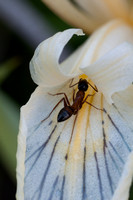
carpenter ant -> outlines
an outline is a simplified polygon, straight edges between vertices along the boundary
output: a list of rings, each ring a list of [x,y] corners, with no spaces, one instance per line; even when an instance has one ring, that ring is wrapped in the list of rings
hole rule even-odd
[[[42,121],[42,122],[46,120],[52,113],[59,104],[63,101],[64,101],[64,106],[60,111],[58,115],[57,120],[58,122],[62,122],[66,120],[72,116],[72,115],[76,115],[78,112],[82,107],[84,103],[86,103],[90,105],[98,110],[102,110],[103,111],[102,109],[96,107],[90,103],[86,101],[89,96],[93,96],[95,94],[88,94],[84,100],[85,93],[88,89],[89,85],[90,86],[97,92],[98,92],[98,90],[96,86],[94,87],[85,79],[80,79],[79,82],[78,82],[73,85],[72,86],[73,78],[69,86],[69,88],[70,88],[78,84],[78,90],[76,94],[76,97],[74,97],[75,91],[74,89],[73,98],[73,103],[71,106],[66,94],[64,93],[51,94],[49,94],[53,96],[57,95],[61,95],[63,94],[65,97],[62,98],[56,105],[52,110],[48,116],[43,120]]]

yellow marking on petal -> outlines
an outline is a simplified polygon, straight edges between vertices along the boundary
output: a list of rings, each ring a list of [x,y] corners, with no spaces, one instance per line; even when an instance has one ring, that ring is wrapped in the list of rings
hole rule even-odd
[[[75,125],[73,134],[71,143],[69,148],[68,149],[67,156],[68,154],[68,161],[70,158],[71,164],[72,173],[76,173],[76,169],[79,164],[80,164],[81,160],[83,157],[83,151],[85,140],[86,137],[87,139],[87,131],[88,127],[91,127],[90,122],[90,118],[92,106],[87,104],[87,103],[84,103],[83,107],[79,110],[77,118]],[[93,137],[93,133],[90,134],[92,134],[93,148],[93,152],[95,152],[97,148],[98,145],[100,149],[101,148],[103,147],[101,140],[99,143],[99,140],[95,142],[94,141]],[[86,95],[89,94],[94,94],[95,92],[89,85],[88,91],[87,89]],[[84,74],[79,77],[79,78],[86,79],[93,85],[94,85],[92,81],[87,79],[89,77]],[[89,98],[88,96],[88,102],[90,102],[92,105],[93,103],[94,96],[90,96]],[[99,111],[97,112],[101,112],[103,111]],[[67,160],[66,163],[68,162]]]
[[[93,152],[89,152],[89,157],[93,156],[93,153],[100,150],[101,152],[103,149],[103,135],[100,137],[94,139],[93,131],[91,128],[90,118],[91,114],[91,109],[95,109],[96,108],[92,108],[92,106],[85,103],[81,109],[78,113],[78,115],[75,126],[73,136],[73,141],[71,149],[71,154],[73,162],[75,161],[76,163],[81,160],[83,156],[83,152],[80,150],[83,148],[83,144],[86,142],[81,140],[83,139],[81,138],[87,138],[88,129],[89,127],[89,133],[91,137],[91,140],[87,142],[92,143]],[[102,135],[102,127],[103,129],[102,121],[104,121],[103,116],[103,111],[97,111],[101,113],[101,119],[99,119],[101,123],[101,130],[99,130]],[[87,91],[85,96],[88,94],[92,94],[97,93],[92,89],[94,88],[89,87]],[[79,77],[79,78],[86,79],[94,86],[93,82],[90,80],[88,80],[88,77],[84,74]],[[87,100],[89,102],[95,106],[96,106],[93,102],[94,96],[90,96]],[[103,108],[103,94],[101,94],[101,98],[99,98],[99,100],[101,103],[101,104],[100,108]],[[107,140],[107,136],[106,134],[106,138]],[[89,147],[91,145],[90,143]],[[107,130],[106,133],[107,135]],[[93,110],[92,111],[93,113]]]
[[[85,103],[81,109],[82,110],[79,110],[77,118],[75,125],[73,134],[71,142],[69,145],[67,153],[68,157],[65,164],[65,174],[70,177],[67,180],[68,187],[70,192],[68,194],[67,198],[70,199],[74,199],[74,196],[77,188],[74,186],[77,185],[77,181],[76,177],[78,177],[80,172],[83,167],[84,157],[84,148],[86,145],[87,151],[87,162],[90,158],[90,161],[94,155],[95,152],[98,152],[99,148],[103,153],[103,139],[101,138],[97,140],[94,139],[93,131],[91,129],[90,119],[92,106]],[[86,93],[89,94],[93,94],[96,92],[92,89],[94,88],[89,87]],[[81,78],[86,79],[93,85],[94,85],[90,79],[89,81],[87,76],[83,74],[83,75],[79,77],[79,79]],[[88,96],[88,102],[93,103],[94,96],[90,96],[89,98]],[[87,140],[88,128],[90,129],[89,132],[89,133],[91,137],[89,141]],[[93,148],[89,149],[91,145],[92,147]],[[102,123],[101,125],[101,130],[102,128]],[[94,114],[93,111],[92,109],[92,113]],[[97,112],[101,112],[103,111],[99,111]]]
[[[87,118],[89,110],[87,106],[87,104],[84,104],[80,111],[78,113],[77,119],[75,125],[73,135],[69,152],[68,159],[69,169],[68,167],[69,173],[69,178],[70,176],[69,183],[69,187],[71,191],[69,198],[72,199],[74,199],[75,191],[76,190],[75,186],[77,181],[76,177],[80,176],[79,175],[79,171],[80,167],[82,169],[84,154],[84,146],[86,134],[87,123],[88,117]]]
[[[103,112],[101,112],[101,117],[103,124],[102,122],[102,126],[104,129],[105,136],[106,142],[109,140],[108,131],[108,129],[109,125],[108,127],[109,120],[106,121],[106,124],[104,124],[104,120],[105,121],[103,116]],[[103,94],[101,94],[101,108],[103,108]],[[104,142],[103,140],[103,144],[104,146]],[[107,122],[108,122],[108,123],[107,124]]]
[[[87,122],[89,118],[88,117],[88,113],[90,113],[91,106],[89,106],[89,105],[85,103],[81,109],[78,113],[77,119],[75,124],[73,136],[72,141],[71,153],[70,157],[71,155],[74,162],[75,159],[76,161],[81,159],[79,158],[82,158],[81,148],[82,144],[82,138],[84,138],[84,134],[86,133],[86,127],[88,123],[89,122]],[[90,87],[89,86],[87,93],[86,91],[86,95],[89,94],[93,94],[95,91]],[[87,78],[89,77],[84,74],[80,76],[79,79],[81,78],[84,79],[89,79]],[[89,82],[93,85],[93,84],[90,80]],[[91,97],[90,97],[91,99],[93,98]],[[89,100],[90,102],[90,99]]]
[[[88,134],[87,127],[91,128],[89,127],[91,127],[90,120],[91,108],[93,108],[89,105],[88,115],[87,118],[88,120],[87,121],[86,134],[86,139],[87,137],[87,132]],[[93,137],[93,133],[92,133],[90,128],[91,141],[89,141],[89,144],[92,140],[93,154],[96,150],[95,145]],[[90,101],[89,101],[92,105],[93,103],[93,98],[95,97],[91,97]],[[89,152],[89,156],[93,156],[95,154],[91,155],[91,152]]]
[[[82,78],[83,79],[88,79],[88,76],[85,74],[83,74],[79,76],[79,80],[80,79]]]
[[[101,94],[101,107],[103,110],[103,94]],[[101,112],[101,117],[102,121],[104,121],[103,114],[103,112]]]
[[[89,124],[89,118],[90,114],[91,106],[86,103],[84,103],[83,107],[81,109],[78,113],[78,115],[75,126],[74,133],[74,137],[73,146],[71,152],[71,154],[73,158],[73,160],[76,159],[76,160],[82,158],[81,148],[83,144],[84,143],[80,141],[82,141],[82,136],[84,139],[84,134],[86,139],[87,129],[87,128]],[[96,92],[90,87],[89,87],[86,93],[86,95],[89,94],[93,94]],[[94,97],[92,96],[87,98],[89,98],[88,102],[92,103]],[[88,79],[88,78],[84,73],[83,75],[78,78]],[[89,82],[93,85],[92,81],[89,80]]]

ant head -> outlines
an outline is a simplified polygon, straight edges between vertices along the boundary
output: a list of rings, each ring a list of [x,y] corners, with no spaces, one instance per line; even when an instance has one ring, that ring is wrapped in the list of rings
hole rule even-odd
[[[80,79],[78,85],[78,89],[83,91],[87,91],[88,87],[88,83],[86,79]]]

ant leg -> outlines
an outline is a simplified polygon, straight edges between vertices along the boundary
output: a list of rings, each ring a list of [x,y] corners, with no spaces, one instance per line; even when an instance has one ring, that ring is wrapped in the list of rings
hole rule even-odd
[[[60,95],[64,94],[66,102],[68,103],[66,104],[70,106],[70,103],[66,94],[64,93],[58,93],[54,94],[48,93],[48,94],[53,96]]]
[[[86,103],[90,105],[96,109],[99,110],[104,111],[104,109],[101,109],[96,107],[90,103],[86,101],[83,103]]]
[[[69,83],[69,88],[73,87],[72,86],[72,85],[74,78],[72,78],[70,84]]]
[[[89,96],[94,96],[95,94],[96,93],[92,94],[89,94],[87,95],[82,103],[82,106],[84,104]]]
[[[41,121],[41,123],[45,121],[45,120],[49,118],[52,113],[61,102],[64,101],[64,107],[67,106],[67,103],[65,98],[63,97],[54,107],[47,117]]]
[[[76,115],[74,120],[72,129],[71,134],[69,141],[69,143],[67,151],[65,158],[67,161],[70,151],[70,146],[72,139],[73,135],[76,122],[78,114],[77,112],[77,115]]]
[[[75,126],[78,114],[78,112],[77,112],[75,117],[72,129],[71,138],[70,136],[69,145],[71,142],[74,131]]]
[[[75,88],[73,91],[73,101],[74,103],[75,95]]]

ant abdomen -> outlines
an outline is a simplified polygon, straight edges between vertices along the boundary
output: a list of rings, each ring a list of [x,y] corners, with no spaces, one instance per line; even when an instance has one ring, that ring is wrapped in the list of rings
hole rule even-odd
[[[61,122],[66,120],[72,116],[74,111],[73,110],[70,106],[65,106],[67,107],[62,108],[59,113],[57,119],[58,122]]]

